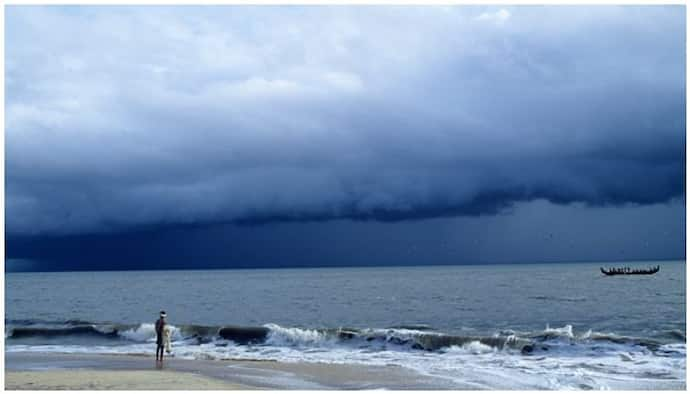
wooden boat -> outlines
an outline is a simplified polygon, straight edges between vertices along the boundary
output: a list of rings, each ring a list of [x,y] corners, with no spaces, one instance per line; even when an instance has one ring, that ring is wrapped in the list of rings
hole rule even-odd
[[[629,267],[621,268],[613,268],[606,270],[600,267],[601,272],[607,276],[620,275],[651,275],[657,273],[661,267],[657,266],[652,268],[646,269],[630,269]]]

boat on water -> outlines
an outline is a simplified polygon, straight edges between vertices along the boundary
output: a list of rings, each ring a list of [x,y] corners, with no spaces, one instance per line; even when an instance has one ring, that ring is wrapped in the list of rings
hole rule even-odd
[[[654,274],[658,272],[661,266],[656,265],[658,266],[646,269],[630,269],[630,267],[616,268],[610,268],[607,270],[600,267],[601,272],[607,276],[620,275],[650,275]]]

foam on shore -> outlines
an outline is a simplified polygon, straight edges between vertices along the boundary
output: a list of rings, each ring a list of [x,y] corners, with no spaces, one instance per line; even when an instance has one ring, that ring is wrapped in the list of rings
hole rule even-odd
[[[173,327],[173,353],[175,358],[191,360],[260,360],[287,363],[315,363],[336,365],[397,366],[431,378],[448,380],[458,387],[471,387],[479,389],[613,389],[662,388],[670,385],[685,386],[686,350],[685,337],[673,332],[663,333],[651,338],[626,336],[589,330],[577,331],[569,325],[528,332],[505,330],[489,335],[473,335],[451,334],[435,331],[431,327],[367,329],[338,328],[312,329],[267,324],[259,327],[226,326],[222,327],[188,326]],[[155,335],[151,324],[125,325],[73,322],[60,325],[34,324],[10,327],[7,334],[6,353],[27,352],[90,354],[153,355]]]

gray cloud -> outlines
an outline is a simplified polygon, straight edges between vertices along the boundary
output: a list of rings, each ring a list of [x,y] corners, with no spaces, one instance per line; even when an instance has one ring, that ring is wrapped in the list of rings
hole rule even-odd
[[[685,16],[683,7],[229,7],[8,7],[6,15],[6,173],[7,232],[16,234],[97,232],[146,225],[232,221],[307,220],[341,218],[396,220],[430,217],[495,214],[520,201],[543,199],[558,203],[580,202],[591,205],[653,204],[684,196],[685,162]]]

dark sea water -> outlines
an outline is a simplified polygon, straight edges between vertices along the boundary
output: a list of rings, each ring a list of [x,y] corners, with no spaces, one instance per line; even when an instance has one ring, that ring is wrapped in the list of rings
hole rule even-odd
[[[176,358],[244,358],[286,361],[397,365],[447,381],[443,388],[461,387],[492,388],[654,388],[685,387],[686,347],[685,262],[638,262],[626,264],[632,267],[662,266],[657,275],[606,277],[599,272],[599,264],[556,264],[248,270],[6,273],[6,352],[31,351],[153,354],[154,325],[159,310],[165,309],[174,328],[173,347]]]

